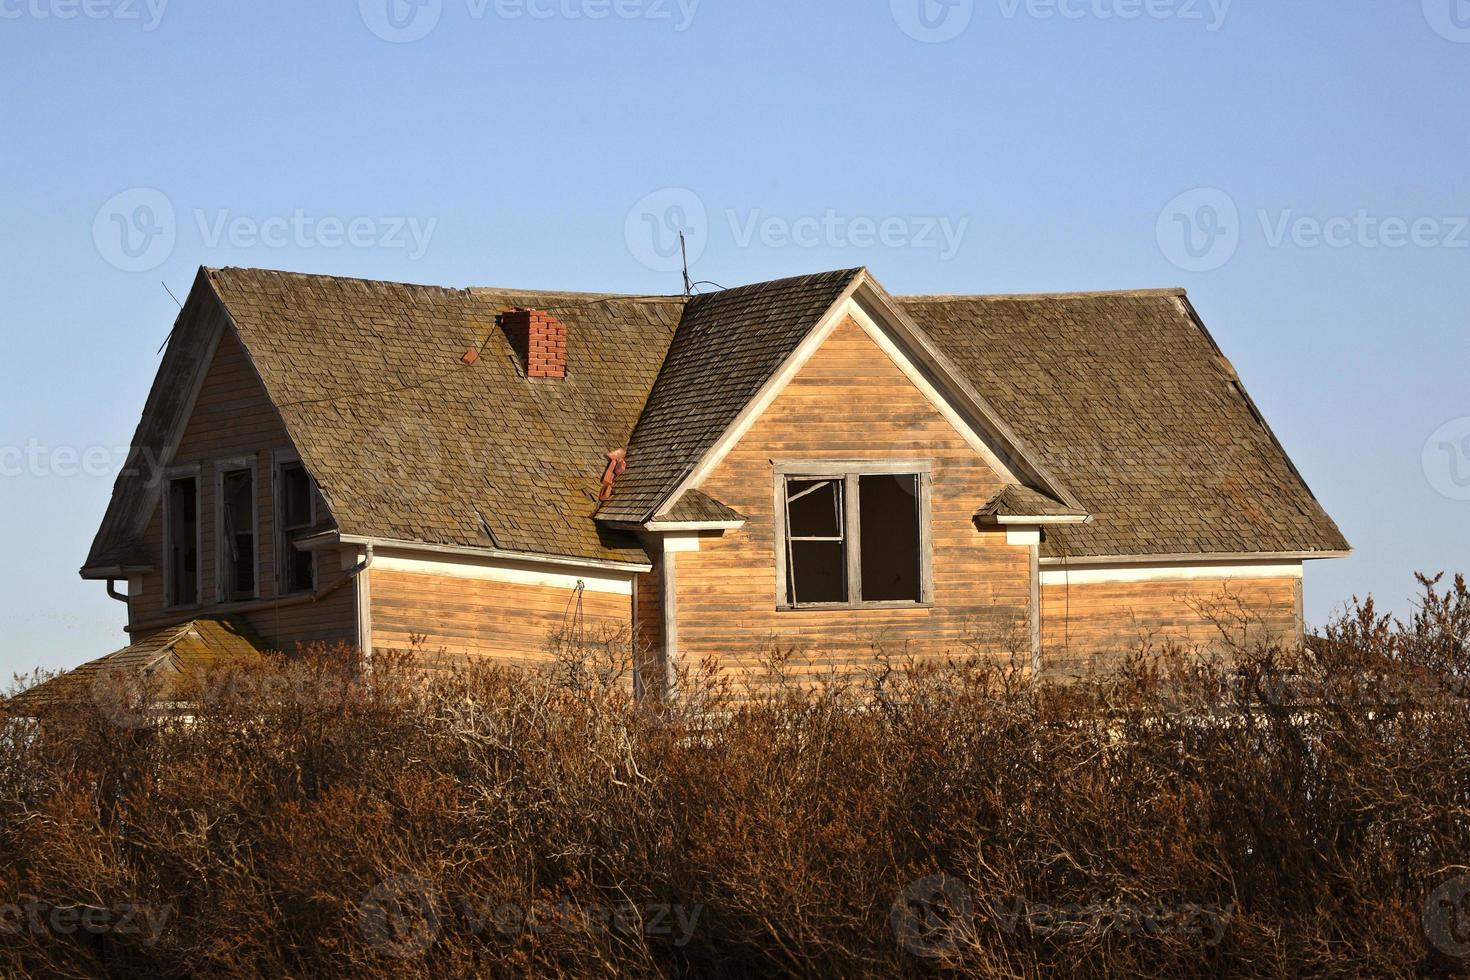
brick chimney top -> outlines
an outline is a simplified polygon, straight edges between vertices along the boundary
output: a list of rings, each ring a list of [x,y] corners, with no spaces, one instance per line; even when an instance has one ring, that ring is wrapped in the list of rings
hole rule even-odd
[[[559,320],[544,310],[517,308],[501,314],[500,323],[523,365],[528,377],[563,379],[566,375],[566,328]]]

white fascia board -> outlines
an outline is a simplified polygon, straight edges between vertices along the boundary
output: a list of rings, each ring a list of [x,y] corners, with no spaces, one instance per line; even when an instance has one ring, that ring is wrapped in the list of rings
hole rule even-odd
[[[1077,525],[1090,524],[1094,521],[1092,515],[1038,516],[1012,516],[997,516],[981,518],[982,523],[987,523],[1005,526],[1010,525],[1033,526],[1056,525]]]
[[[491,559],[470,560],[445,557],[412,557],[375,550],[373,570],[398,572],[539,587],[572,590],[580,585],[588,591],[632,597],[634,573],[618,574],[607,572],[557,570],[530,562],[514,562]]]
[[[1300,579],[1304,576],[1301,561],[1283,562],[1143,565],[1133,564],[1108,566],[1104,565],[1065,568],[1047,567],[1039,571],[1042,587],[1111,583],[1235,579],[1286,578]]]
[[[456,545],[446,545],[369,536],[346,534],[330,531],[302,540],[298,546],[310,550],[337,545],[371,545],[380,556],[382,552],[462,557],[562,568],[597,570],[630,575],[652,571],[652,565],[647,562],[625,562],[549,555]]]
[[[660,533],[702,531],[720,532],[738,530],[745,525],[746,521],[702,522],[671,522],[654,520],[641,525],[641,529],[653,533]]]
[[[1039,559],[1042,566],[1075,568],[1118,565],[1200,565],[1212,563],[1229,563],[1242,564],[1294,562],[1348,557],[1352,551],[1335,551],[1260,552],[1087,556],[1050,556]]]

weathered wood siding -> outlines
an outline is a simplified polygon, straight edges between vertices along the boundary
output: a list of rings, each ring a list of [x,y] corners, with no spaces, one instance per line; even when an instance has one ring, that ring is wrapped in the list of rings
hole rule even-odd
[[[199,605],[175,610],[165,609],[163,507],[160,499],[148,524],[146,541],[155,573],[142,577],[142,591],[129,599],[130,624],[168,619],[179,623],[211,612],[217,605],[215,461],[248,457],[255,459],[259,524],[256,545],[259,552],[258,581],[262,606],[277,595],[273,502],[273,450],[291,450],[292,443],[239,343],[228,330],[221,339],[172,464],[176,466],[199,464],[202,580]],[[356,642],[355,596],[350,582],[319,602],[274,609],[245,610],[240,613],[262,637],[281,650],[292,651],[301,643]],[[318,563],[319,589],[329,588],[345,574],[336,554],[323,554]]]
[[[660,558],[652,571],[638,575],[635,582],[634,607],[634,647],[636,659],[650,693],[661,692],[664,640],[662,567]]]
[[[555,661],[554,638],[569,630],[575,610],[575,590],[557,587],[493,581],[455,576],[373,568],[370,572],[370,599],[374,650],[412,650],[435,662],[485,659],[526,666],[545,666]],[[595,649],[606,642],[627,648],[632,621],[632,596],[589,590],[582,592],[583,635]]]
[[[1044,669],[1071,673],[1090,663],[1114,661],[1145,646],[1156,650],[1170,643],[1184,648],[1229,652],[1227,638],[1240,644],[1298,642],[1302,623],[1300,578],[1221,578],[1043,585],[1041,625]]]
[[[777,645],[798,651],[788,668],[801,679],[868,668],[878,647],[897,658],[911,655],[920,659],[1015,650],[1029,661],[1027,625],[1030,574],[1028,548],[1007,545],[1004,532],[978,530],[972,519],[975,510],[1003,485],[1002,480],[855,322],[847,320],[831,336],[701,486],[702,490],[750,518],[744,529],[704,539],[700,550],[675,555],[677,657],[686,664],[711,656],[737,675],[759,676],[767,652]],[[932,608],[779,611],[776,606],[775,459],[812,461],[932,459],[932,516],[934,591]]]

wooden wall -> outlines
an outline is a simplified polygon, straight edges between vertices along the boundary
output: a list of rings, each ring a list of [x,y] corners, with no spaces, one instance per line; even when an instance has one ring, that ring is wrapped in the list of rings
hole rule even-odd
[[[1013,645],[1028,662],[1029,549],[1006,544],[1004,532],[978,530],[971,519],[976,509],[1003,485],[999,477],[856,323],[849,319],[831,336],[701,486],[702,490],[750,518],[743,529],[703,540],[700,551],[674,555],[677,602],[677,657],[686,664],[711,656],[737,675],[759,676],[765,654],[776,644],[799,651],[790,668],[800,680],[867,669],[878,646],[896,658],[910,654],[920,659],[1008,652]],[[934,603],[931,608],[777,611],[774,460],[879,460],[896,458],[933,460]]]
[[[1302,621],[1300,579],[1292,577],[1222,578],[1097,583],[1043,586],[1041,623],[1044,670],[1072,673],[1091,663],[1114,661],[1145,646],[1157,649],[1170,642],[1185,648],[1227,652],[1226,634],[1237,643],[1293,643],[1299,641]]]
[[[374,568],[370,572],[370,599],[374,650],[416,650],[433,663],[483,659],[526,666],[545,666],[555,662],[552,639],[570,623],[575,592],[568,588],[494,581],[446,575]],[[585,634],[590,643],[619,636],[626,650],[632,619],[632,596],[587,590],[582,593],[582,614]]]
[[[258,581],[262,606],[276,596],[276,549],[273,526],[273,450],[292,449],[292,443],[238,341],[225,330],[174,458],[173,466],[199,464],[202,581],[199,606],[175,610],[165,610],[163,528],[163,506],[159,501],[146,530],[146,542],[155,573],[142,577],[142,590],[128,601],[130,624],[167,619],[178,623],[207,614],[217,607],[215,461],[249,456],[255,458],[259,524],[256,544],[259,551]],[[276,609],[245,610],[241,613],[260,635],[279,649],[292,652],[299,644],[318,642],[356,642],[355,598],[351,582],[319,602]],[[323,554],[318,561],[319,588],[328,588],[345,575],[337,554]]]

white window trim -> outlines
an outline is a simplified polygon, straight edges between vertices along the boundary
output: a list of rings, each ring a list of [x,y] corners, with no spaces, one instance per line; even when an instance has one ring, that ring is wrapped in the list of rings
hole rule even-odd
[[[260,556],[261,548],[259,502],[259,483],[258,462],[254,456],[217,460],[214,465],[214,494],[216,594],[218,602],[225,603],[258,600],[261,596]],[[226,553],[223,514],[223,479],[226,474],[247,469],[251,474],[252,486],[251,502],[253,553],[253,594],[244,598],[238,598],[228,595],[226,591],[225,557]]]
[[[281,492],[281,471],[287,465],[302,465],[299,454],[293,450],[278,449],[272,452],[272,531],[274,552],[275,580],[274,587],[276,596],[298,595],[313,591],[318,587],[320,569],[315,552],[308,552],[311,556],[311,581],[308,588],[287,592],[286,565],[283,559],[289,543],[284,534],[282,523],[283,510]],[[310,526],[315,526],[318,519],[316,485],[309,472],[306,473],[309,483],[309,514]]]
[[[929,608],[933,605],[932,479],[933,463],[929,460],[802,460],[775,461],[774,495],[776,570],[776,602],[778,611]],[[861,597],[861,536],[860,497],[854,485],[859,477],[868,475],[917,475],[919,484],[920,599],[916,602],[908,600],[862,601]],[[788,603],[786,503],[786,484],[789,479],[817,478],[842,476],[847,484],[844,488],[844,523],[848,600],[836,603]]]
[[[165,471],[162,495],[163,549],[163,609],[168,610],[198,608],[203,602],[204,591],[203,584],[204,563],[203,558],[203,483],[199,464],[171,467]],[[173,598],[175,591],[172,570],[171,552],[172,548],[170,490],[172,482],[181,479],[193,479],[195,483],[195,516],[196,578],[195,599],[194,603],[176,603]],[[133,595],[140,594],[142,590],[134,590],[130,583],[129,593]]]

